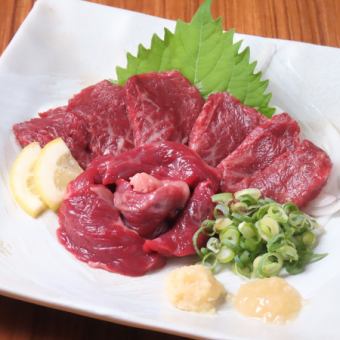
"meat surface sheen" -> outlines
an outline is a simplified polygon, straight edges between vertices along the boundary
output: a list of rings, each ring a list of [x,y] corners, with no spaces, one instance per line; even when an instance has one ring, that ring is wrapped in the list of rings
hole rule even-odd
[[[14,125],[13,130],[19,143],[23,146],[35,141],[39,143],[42,147],[50,141],[58,137],[62,138],[68,146],[72,154],[84,169],[88,165],[91,160],[99,155],[105,155],[107,154],[116,155],[129,149],[133,148],[132,130],[130,128],[126,110],[125,97],[125,93],[123,88],[117,85],[113,85],[108,81],[104,81],[84,89],[70,100],[68,105],[63,107],[59,107],[40,114],[40,118],[34,118],[28,121]]]
[[[153,190],[146,192],[141,192],[135,191],[130,183],[120,178],[116,183],[117,186],[114,195],[114,205],[119,210],[128,226],[137,232],[140,236],[148,238],[154,238],[168,229],[173,221],[177,216],[179,211],[183,209],[190,195],[190,191],[187,183],[182,181],[166,180],[158,181],[158,187],[153,187]]]
[[[148,271],[158,268],[164,264],[164,259],[143,247],[145,240],[136,232],[153,237],[169,228],[169,232],[173,230],[174,235],[169,238],[169,242],[165,239],[161,242],[164,247],[169,243],[168,249],[167,256],[184,256],[193,252],[192,235],[202,222],[211,212],[212,207],[211,196],[218,190],[219,180],[215,170],[204,163],[197,154],[184,145],[172,142],[163,142],[139,147],[116,156],[101,156],[92,161],[86,170],[68,185],[67,193],[59,211],[60,226],[58,234],[61,241],[75,256],[92,265],[127,275],[141,275]],[[193,189],[190,200],[188,197],[190,193],[189,186]],[[174,247],[176,240],[181,243]],[[102,184],[111,186],[109,190]],[[132,183],[127,182],[133,176]],[[135,261],[137,255],[141,260]],[[114,195],[110,190],[115,190]]]
[[[20,145],[23,147],[33,142],[39,142],[40,146],[42,147],[55,138],[61,137],[67,145],[73,155],[82,167],[86,167],[90,159],[91,158],[87,148],[89,136],[88,132],[86,128],[86,123],[84,119],[78,115],[68,111],[66,106],[59,107],[40,114],[40,118],[36,118],[20,123],[14,125],[13,128],[14,133]]]
[[[146,240],[144,244],[144,250],[150,252],[156,252],[167,257],[172,256],[181,257],[191,255],[195,253],[192,240],[195,233],[203,220],[210,218],[213,210],[213,204],[210,197],[214,194],[214,191],[209,180],[198,184],[193,193],[185,209],[172,229],[156,238],[152,240]]]
[[[190,82],[177,71],[169,72],[152,72],[134,76],[129,79],[126,84],[127,108],[133,131],[135,144],[137,146],[164,140],[173,141],[186,144],[188,142],[189,134],[196,119],[203,105],[203,100],[197,88],[191,85]]]
[[[325,184],[331,171],[332,164],[327,154],[308,140],[304,140],[294,151],[287,151],[275,159],[273,163],[260,172],[240,183],[240,187],[252,187],[260,189],[263,195],[271,198],[281,203],[288,202],[292,202],[301,207],[305,205],[310,201],[315,198]]]
[[[299,134],[300,130],[297,122],[290,117],[287,113],[283,113],[273,116],[273,118],[256,127],[233,152],[220,163],[218,167],[222,174],[221,187],[221,191],[228,192],[234,192],[241,189],[238,184],[243,179],[242,186],[246,185],[248,179],[252,178],[257,172],[267,167],[281,154],[289,150],[293,150],[299,145]]]
[[[87,124],[87,129],[90,137],[89,144],[92,159],[99,155],[116,155],[134,147],[132,132],[127,115],[126,108],[125,92],[123,87],[115,85],[108,81],[104,80],[92,86],[86,88],[72,98],[69,102],[67,109],[69,111],[74,112],[83,117]]]
[[[193,151],[186,146],[178,143],[165,141],[161,143],[155,143],[141,146],[121,154],[115,157],[108,156],[100,157],[92,162],[91,167],[97,168],[99,176],[105,185],[115,183],[117,179],[122,178],[126,180],[137,173],[145,172],[159,179],[171,179],[184,181],[191,187],[195,186],[200,182],[209,178],[215,191],[216,191],[219,185],[219,178],[216,169],[209,166]]]
[[[80,260],[86,262],[91,266],[104,269],[126,275],[135,276],[143,275],[147,272],[161,267],[165,264],[165,260],[156,253],[145,253],[143,250],[144,239],[139,236],[135,231],[126,227],[123,223],[120,217],[119,212],[113,205],[113,194],[106,188],[102,185],[92,185],[81,190],[69,193],[68,197],[64,200],[59,210],[59,221],[60,227],[57,232],[59,239],[64,246]]]
[[[225,92],[223,93],[216,93],[209,96],[200,113],[191,131],[189,142],[189,147],[194,150],[211,166],[216,166],[226,157],[237,148],[249,133],[258,125],[266,121],[265,117],[254,109],[241,104],[239,100]]]

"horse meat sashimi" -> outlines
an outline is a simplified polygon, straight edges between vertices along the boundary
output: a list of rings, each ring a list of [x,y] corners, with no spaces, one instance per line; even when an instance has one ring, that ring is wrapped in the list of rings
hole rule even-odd
[[[329,176],[332,165],[330,160],[327,154],[308,140],[304,140],[295,150],[286,152],[275,159],[272,164],[250,178],[247,178],[239,184],[241,188],[251,187],[260,189],[263,195],[271,198],[281,203],[292,202],[301,207],[305,205],[310,201],[315,198],[325,184]]]
[[[134,136],[134,141],[136,146],[164,140],[173,141],[186,144],[193,125],[203,105],[203,100],[197,88],[191,85],[189,81],[177,71],[155,73],[154,72],[133,76],[126,82],[127,105],[129,117],[131,122]]]
[[[120,217],[119,212],[113,205],[113,194],[106,188],[102,185],[92,185],[82,190],[73,192],[69,192],[67,197],[63,202],[59,210],[59,224],[58,235],[59,239],[64,246],[80,260],[88,263],[94,267],[101,268],[126,275],[135,276],[142,275],[149,271],[162,267],[165,263],[164,259],[156,253],[145,253],[143,250],[144,239],[139,236],[136,232],[124,225]]]
[[[216,166],[226,157],[237,148],[249,133],[258,125],[266,121],[265,117],[254,109],[240,103],[240,101],[225,92],[223,93],[217,93],[210,95],[196,121],[191,132],[189,142],[189,147],[194,150],[211,166]]]
[[[293,150],[299,145],[299,134],[300,130],[298,124],[286,113],[275,115],[276,116],[255,128],[233,152],[219,164],[218,169],[221,170],[222,177],[221,184],[221,190],[227,192],[234,192],[240,190],[238,183],[243,180],[242,185],[244,186],[246,182],[246,178],[250,178],[259,171],[271,164],[277,156],[289,150]]]
[[[156,252],[167,257],[172,256],[181,257],[195,254],[195,250],[193,246],[193,236],[200,226],[201,222],[212,217],[213,205],[211,198],[214,192],[210,182],[206,181],[198,184],[191,197],[186,208],[182,213],[175,225],[167,232],[152,240],[146,240],[144,246],[144,250],[150,252]],[[199,239],[199,245],[202,246],[203,239]]]
[[[211,197],[217,190],[219,182],[216,171],[204,163],[197,154],[184,145],[172,142],[164,142],[139,147],[116,156],[102,156],[95,159],[82,174],[69,184],[66,196],[59,211],[60,228],[58,234],[61,242],[78,258],[95,266],[128,275],[141,275],[148,271],[158,268],[165,263],[162,257],[143,245],[146,241],[139,235],[157,237],[163,248],[168,249],[166,255],[181,256],[193,253],[192,237],[202,221],[210,216],[212,209]],[[193,192],[190,198],[189,185]],[[168,233],[157,235],[169,229]],[[166,237],[162,240],[162,235],[171,235]],[[180,243],[174,248],[176,240]],[[109,185],[110,190],[102,184]],[[138,261],[133,257],[141,257]]]
[[[132,187],[131,182],[121,179],[116,182],[117,186],[114,196],[114,205],[120,212],[124,218],[124,222],[132,229],[136,231],[141,237],[153,238],[166,231],[177,216],[179,211],[183,209],[190,195],[189,187],[185,181],[164,180],[160,181],[155,179],[159,184],[147,192],[143,192],[137,191]],[[148,176],[153,177],[144,173],[144,177]],[[133,177],[141,175],[142,174],[138,174]]]

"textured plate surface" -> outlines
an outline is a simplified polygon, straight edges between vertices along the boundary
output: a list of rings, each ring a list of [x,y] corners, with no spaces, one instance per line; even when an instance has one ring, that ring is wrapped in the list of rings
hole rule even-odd
[[[288,279],[290,283],[298,289],[306,301],[304,308],[295,320],[284,326],[266,325],[259,321],[241,317],[232,307],[230,301],[215,315],[200,315],[178,311],[169,305],[163,294],[164,279],[170,269],[192,260],[171,261],[164,270],[139,278],[130,278],[90,268],[73,257],[56,240],[57,217],[51,212],[36,220],[29,218],[16,205],[10,195],[8,184],[8,170],[19,150],[11,132],[11,126],[16,122],[24,120],[49,107],[65,103],[68,98],[82,88],[104,78],[114,78],[115,65],[124,65],[127,51],[135,52],[139,43],[148,44],[153,33],[163,34],[164,25],[173,30],[174,22],[141,14],[73,0],[38,0],[30,14],[1,58],[0,63],[0,182],[0,293],[49,306],[112,321],[189,336],[216,339],[317,339],[324,338],[335,339],[340,337],[340,328],[338,307],[340,303],[339,287],[340,283],[340,214],[335,212],[339,207],[339,200],[340,130],[340,50],[300,43],[238,35],[251,49],[252,58],[259,61],[258,67],[264,70],[265,77],[271,80],[270,89],[273,93],[273,104],[292,114],[302,124],[303,133],[328,152],[334,164],[332,177],[320,197],[310,208],[318,214],[325,226],[325,232],[318,247],[319,252],[329,252],[329,256],[321,262],[309,266],[305,273]],[[231,293],[235,292],[242,280],[227,271],[217,276]]]

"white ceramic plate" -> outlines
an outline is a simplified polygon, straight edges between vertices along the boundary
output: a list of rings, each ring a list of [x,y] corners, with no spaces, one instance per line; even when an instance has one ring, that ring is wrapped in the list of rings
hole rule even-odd
[[[247,36],[242,36],[246,44],[251,46],[252,58],[259,60],[259,68],[263,68],[266,77],[270,79],[274,104],[289,112],[301,122],[305,134],[329,153],[334,163],[332,178],[313,208],[317,213],[328,215],[322,219],[326,230],[317,251],[330,253],[323,261],[309,266],[306,272],[300,275],[288,278],[289,282],[297,288],[306,300],[305,306],[296,320],[284,326],[266,325],[257,320],[247,319],[239,315],[228,303],[215,315],[200,315],[178,311],[169,305],[163,294],[164,279],[170,269],[190,260],[173,261],[161,271],[139,278],[126,277],[91,268],[78,261],[56,241],[57,217],[51,212],[36,220],[31,219],[19,209],[10,196],[8,185],[8,169],[19,150],[11,132],[11,126],[16,122],[24,120],[49,107],[65,103],[68,98],[82,88],[104,78],[114,78],[115,65],[124,65],[126,51],[135,51],[139,42],[147,44],[154,32],[162,35],[164,25],[173,30],[174,22],[149,16],[74,0],[39,0],[3,55],[0,61],[0,222],[0,293],[21,299],[110,321],[189,336],[216,339],[289,339],[335,339],[340,337],[339,307],[340,303],[340,216],[336,214],[328,218],[338,207],[340,154],[338,148],[340,144],[340,50],[306,44]],[[228,272],[217,276],[230,292],[235,292],[241,282],[239,278]]]

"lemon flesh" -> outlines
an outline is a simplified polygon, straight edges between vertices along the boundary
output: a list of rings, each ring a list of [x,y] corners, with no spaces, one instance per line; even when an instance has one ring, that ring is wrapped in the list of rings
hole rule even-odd
[[[55,211],[59,208],[61,202],[65,194],[68,183],[78,176],[83,171],[77,162],[73,157],[67,146],[61,138],[58,138],[45,145],[41,151],[36,163],[34,171],[34,178],[35,186],[41,198],[49,208]]]
[[[41,149],[38,142],[33,142],[25,147],[16,158],[10,171],[10,188],[14,198],[21,208],[32,217],[36,217],[44,211],[47,207],[39,197],[34,184],[34,170],[35,164],[40,155]]]

